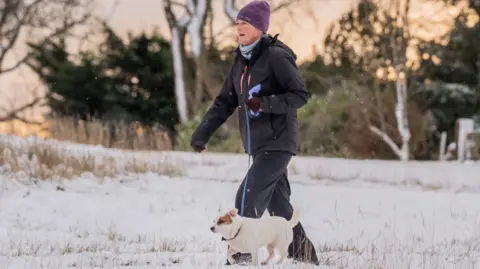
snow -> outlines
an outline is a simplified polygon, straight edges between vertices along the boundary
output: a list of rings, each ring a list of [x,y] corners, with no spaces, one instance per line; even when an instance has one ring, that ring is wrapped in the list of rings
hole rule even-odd
[[[24,139],[1,135],[0,143],[16,151],[35,143],[51,143],[75,156],[90,154],[98,156],[111,156],[124,161],[134,158],[176,164],[184,170],[181,176],[153,173],[125,173],[112,177],[98,178],[86,173],[77,178],[39,181],[35,183],[18,180],[20,174],[6,173],[0,174],[0,268],[189,268],[249,268],[244,266],[224,267],[226,243],[221,241],[219,235],[210,232],[209,228],[217,214],[231,208],[239,182],[245,172],[247,161],[246,155],[173,152],[130,152],[42,139]],[[412,162],[332,159],[296,156],[293,160],[289,170],[291,178],[292,203],[300,208],[301,220],[310,238],[316,245],[322,268],[478,268],[480,238],[479,167],[476,163],[436,162]],[[268,265],[264,268],[314,268],[301,264],[293,265],[289,259],[283,266]]]

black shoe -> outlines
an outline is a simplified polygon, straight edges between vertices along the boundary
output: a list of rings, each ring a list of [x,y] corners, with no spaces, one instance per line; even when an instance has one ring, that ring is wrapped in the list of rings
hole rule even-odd
[[[233,259],[235,260],[235,264],[238,265],[248,265],[252,263],[252,258],[251,254],[247,253],[237,253],[232,255]],[[231,265],[229,261],[227,260],[225,264],[226,265]]]
[[[300,223],[293,228],[294,236],[293,240],[288,249],[288,258],[293,258],[294,262],[295,261],[312,264],[319,265],[320,263],[316,254],[315,248],[313,244],[306,235],[304,230]]]
[[[293,260],[299,262],[312,264],[316,265],[320,265],[320,263],[316,254],[316,252],[311,242],[307,239],[306,239],[303,245],[303,247],[298,248],[300,247],[295,248],[292,243],[289,247],[288,252],[288,258],[293,258]],[[295,249],[296,251],[293,250]]]

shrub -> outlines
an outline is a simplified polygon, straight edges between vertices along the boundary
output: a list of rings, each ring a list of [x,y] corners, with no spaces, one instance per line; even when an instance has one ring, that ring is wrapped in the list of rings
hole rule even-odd
[[[69,141],[82,144],[97,145],[101,145],[108,148],[113,148],[133,150],[172,150],[172,145],[170,137],[166,130],[155,126],[151,127],[144,127],[137,124],[130,124],[120,121],[116,121],[106,122],[94,119],[87,121],[75,121],[70,117],[56,117],[48,121],[47,137],[63,141]]]
[[[208,142],[207,147],[209,152],[220,152],[243,153],[244,151],[241,141],[240,134],[238,130],[236,112],[230,118],[230,119],[216,131]],[[191,151],[190,141],[193,133],[210,106],[211,106],[211,102],[203,105],[194,118],[186,123],[185,125],[179,124],[177,127],[177,136],[175,141],[174,150],[185,151]]]

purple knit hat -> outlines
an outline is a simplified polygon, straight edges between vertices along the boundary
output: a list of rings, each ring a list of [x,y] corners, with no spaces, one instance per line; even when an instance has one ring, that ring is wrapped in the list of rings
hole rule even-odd
[[[242,20],[247,22],[264,33],[267,33],[269,27],[270,17],[270,7],[268,3],[264,0],[255,0],[250,2],[242,8],[240,10],[237,16],[237,20]]]

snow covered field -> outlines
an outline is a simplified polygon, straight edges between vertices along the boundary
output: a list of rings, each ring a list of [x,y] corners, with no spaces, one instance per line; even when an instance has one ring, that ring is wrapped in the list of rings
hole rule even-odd
[[[209,227],[218,213],[230,209],[237,186],[246,169],[247,159],[245,155],[214,154],[126,152],[53,141],[25,140],[10,136],[0,135],[0,149],[5,165],[0,170],[0,268],[190,268],[224,268],[226,244],[220,240],[220,236],[210,232]],[[467,164],[430,162],[424,163],[411,162],[407,164],[385,161],[360,161],[333,159],[295,157],[290,168],[292,193],[292,202],[300,207],[303,225],[316,246],[322,265],[318,268],[480,268],[480,165],[476,163]],[[31,146],[47,143],[58,152],[81,159],[92,155],[94,159],[93,173],[85,172],[70,179],[34,180],[35,166],[43,160],[31,156]],[[265,268],[314,268],[309,266],[288,263],[282,266],[269,265]],[[7,162],[5,148],[9,148],[19,160]],[[23,165],[28,172],[17,172],[11,164]],[[113,170],[108,177],[99,177],[101,169]],[[132,169],[133,164],[140,165],[143,169]],[[103,160],[108,160],[109,165],[101,165]]]

